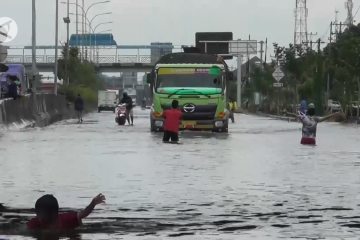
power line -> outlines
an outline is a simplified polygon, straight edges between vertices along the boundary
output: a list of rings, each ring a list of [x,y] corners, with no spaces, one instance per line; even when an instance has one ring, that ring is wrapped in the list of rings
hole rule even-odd
[[[328,28],[326,31],[320,38],[322,40],[328,33],[330,29],[330,24]]]
[[[352,19],[352,23],[353,21],[360,9],[360,6],[359,6],[355,14]]]

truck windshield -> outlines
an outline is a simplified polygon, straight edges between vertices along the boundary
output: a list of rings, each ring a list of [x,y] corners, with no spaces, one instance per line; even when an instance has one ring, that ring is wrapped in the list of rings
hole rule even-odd
[[[223,78],[220,69],[214,70],[210,68],[159,68],[156,84],[156,89],[169,87],[182,88],[190,87],[191,88],[222,88],[223,84],[222,85]]]

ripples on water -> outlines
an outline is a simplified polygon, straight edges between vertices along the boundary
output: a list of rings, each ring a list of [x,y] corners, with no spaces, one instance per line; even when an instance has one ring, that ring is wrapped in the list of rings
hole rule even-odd
[[[76,233],[83,239],[162,239],[166,238],[193,239],[279,239],[300,238],[356,239],[360,229],[359,196],[360,137],[358,127],[326,123],[319,125],[317,147],[300,146],[299,142],[301,133],[299,124],[241,115],[231,127],[230,134],[219,134],[196,132],[181,132],[182,145],[165,144],[161,142],[161,134],[150,134],[148,112],[144,113],[139,110],[134,127],[120,127],[115,125],[112,113],[93,114],[87,117],[85,124],[75,124],[71,121],[62,122],[43,129],[30,129],[0,133],[0,201],[9,208],[0,208],[0,222],[11,222],[0,227],[6,234],[18,233],[15,226],[26,222],[33,214],[32,208],[37,198],[46,193],[52,193],[58,198],[60,206],[77,210],[86,206],[94,195],[100,192],[107,196],[107,204],[99,207]]]

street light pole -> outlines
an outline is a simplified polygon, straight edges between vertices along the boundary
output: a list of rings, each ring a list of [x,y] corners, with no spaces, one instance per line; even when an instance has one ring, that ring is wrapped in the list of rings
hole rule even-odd
[[[36,77],[37,73],[36,60],[36,1],[34,0],[32,0],[32,71],[33,75],[32,84],[32,90],[34,94],[36,91]]]
[[[56,0],[56,18],[55,35],[55,64],[54,81],[54,94],[57,95],[58,83],[57,84],[58,76],[58,13],[59,5],[58,0]]]
[[[84,4],[84,0],[82,0],[82,9],[84,14],[82,22],[83,22],[82,27],[83,37],[82,35],[82,40],[87,40],[87,36],[86,38],[84,35],[86,31],[86,27],[85,20],[87,18],[87,14],[90,8],[95,5],[99,4],[108,3],[110,2],[110,0],[102,1],[103,2],[98,2],[94,3],[87,8],[86,13],[85,11]],[[87,56],[87,47],[86,45],[84,46],[84,44],[87,44],[82,41],[82,55],[84,55],[84,48],[85,46],[85,50]],[[69,16],[69,0],[67,1],[68,9],[68,18]],[[77,3],[72,3],[70,4],[74,4],[80,7]],[[66,2],[61,2],[64,3],[66,4]],[[87,60],[87,57],[86,58]]]
[[[242,55],[240,52],[237,57],[238,58],[237,67],[237,102],[239,105],[241,110],[241,94],[242,88],[241,90],[242,84],[242,74],[241,70],[242,64]]]
[[[84,13],[84,0],[82,0],[82,8],[83,12],[82,19],[82,58],[84,61],[84,20],[85,22],[84,16],[85,18]]]
[[[92,26],[92,21],[97,17],[103,15],[107,15],[112,13],[110,12],[106,12],[108,13],[103,13],[95,15],[91,20],[89,24],[90,29]],[[90,33],[90,61],[92,56],[93,56],[92,51],[92,42],[91,38],[92,36]],[[94,36],[95,38],[95,45],[96,43],[96,35]],[[93,36],[94,34],[95,29],[93,32]],[[94,52],[95,50],[96,45],[94,48]],[[97,25],[95,28],[96,30]]]
[[[85,13],[85,18],[87,18],[87,14],[91,7],[94,7],[92,6],[99,4],[108,3],[111,1],[109,0],[105,0],[107,1],[98,2],[91,4],[87,9]],[[91,41],[91,34],[89,35],[90,39],[90,43]],[[90,26],[91,28],[91,23],[89,24]],[[91,57],[90,55],[90,59],[91,61]],[[85,30],[86,32],[86,29]]]
[[[78,0],[76,0],[76,44],[77,48],[79,46],[78,31]]]
[[[70,5],[69,0],[67,0],[67,43],[66,56],[65,73],[65,82],[68,86],[69,82],[69,75],[68,71],[69,59],[69,47],[70,49],[69,42],[69,23],[70,25],[69,16],[69,7]]]
[[[93,57],[95,63],[96,58],[96,54],[97,40],[97,36],[96,31],[95,33],[97,27],[104,24],[109,24],[113,22],[104,22],[106,23],[101,23],[96,26],[93,30],[93,33],[95,37],[95,44],[93,50],[94,48],[93,53]]]

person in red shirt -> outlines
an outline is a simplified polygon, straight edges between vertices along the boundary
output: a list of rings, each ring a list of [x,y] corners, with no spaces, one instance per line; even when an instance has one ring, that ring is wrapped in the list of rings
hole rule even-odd
[[[182,117],[182,113],[181,112],[178,108],[178,101],[173,99],[172,104],[172,109],[170,110],[166,110],[162,113],[165,119],[164,130],[163,142],[167,142],[171,139],[172,142],[178,142],[179,140],[178,134],[180,121]]]
[[[35,205],[36,217],[27,223],[28,228],[33,229],[52,229],[71,230],[81,226],[82,220],[91,214],[95,207],[97,205],[105,202],[105,197],[101,194],[97,195],[91,202],[89,206],[77,213],[59,213],[59,205],[57,199],[52,195],[47,194],[41,197],[36,201]]]

